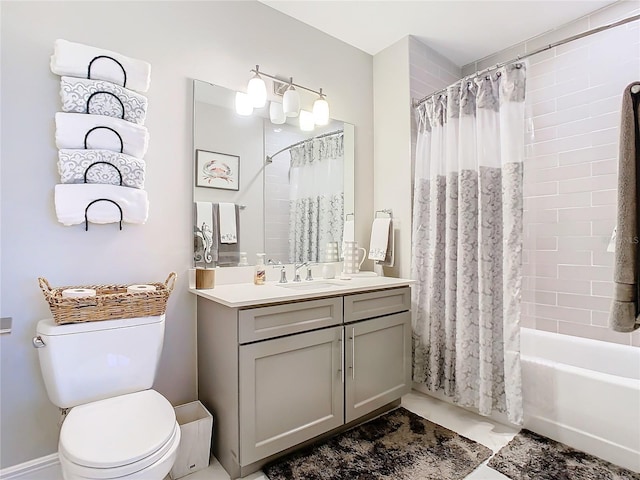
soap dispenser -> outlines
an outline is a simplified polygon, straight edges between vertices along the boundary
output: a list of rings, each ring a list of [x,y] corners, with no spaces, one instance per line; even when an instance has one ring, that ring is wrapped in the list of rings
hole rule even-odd
[[[254,280],[254,285],[264,285],[266,276],[266,272],[265,259],[266,253],[257,253],[257,261],[255,269]]]

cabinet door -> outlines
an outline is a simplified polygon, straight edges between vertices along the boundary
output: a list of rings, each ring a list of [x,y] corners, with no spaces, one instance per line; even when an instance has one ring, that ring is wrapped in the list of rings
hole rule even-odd
[[[240,346],[239,358],[240,368],[239,373],[240,433],[240,465],[247,465],[337,427],[344,423],[344,391],[343,376],[344,354],[342,338],[343,330],[341,326]]]
[[[346,423],[356,419],[399,398],[410,391],[411,385],[411,335],[410,312],[404,312],[359,322],[345,326],[347,367],[346,372]]]

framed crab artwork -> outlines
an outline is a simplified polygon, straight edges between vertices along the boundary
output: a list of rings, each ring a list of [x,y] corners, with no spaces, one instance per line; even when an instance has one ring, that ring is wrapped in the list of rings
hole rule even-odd
[[[239,176],[240,158],[239,156],[203,150],[196,150],[196,174],[195,183],[196,187],[201,187],[222,189],[239,191]]]

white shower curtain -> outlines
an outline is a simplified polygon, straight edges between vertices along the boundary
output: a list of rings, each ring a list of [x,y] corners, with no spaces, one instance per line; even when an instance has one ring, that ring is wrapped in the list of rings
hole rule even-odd
[[[328,242],[341,242],[343,230],[344,192],[344,154],[343,133],[309,140],[290,149],[291,161],[289,184],[289,257],[291,262],[316,262],[325,261],[325,250]]]
[[[461,406],[477,408],[481,414],[488,415],[495,411],[506,413],[511,423],[522,424],[522,408],[519,345],[523,197],[524,107],[526,64],[519,63],[506,66],[490,74],[467,78],[448,88],[445,94],[432,97],[418,108],[419,130],[416,149],[412,251],[412,278],[417,281],[412,290],[414,308],[413,329],[413,379],[432,391],[443,393]]]

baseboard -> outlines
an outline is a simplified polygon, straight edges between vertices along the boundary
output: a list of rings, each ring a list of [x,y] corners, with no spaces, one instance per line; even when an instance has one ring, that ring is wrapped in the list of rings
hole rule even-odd
[[[18,479],[43,469],[59,464],[58,454],[54,453],[49,455],[25,462],[20,464],[5,468],[0,470],[0,480],[9,480]]]

